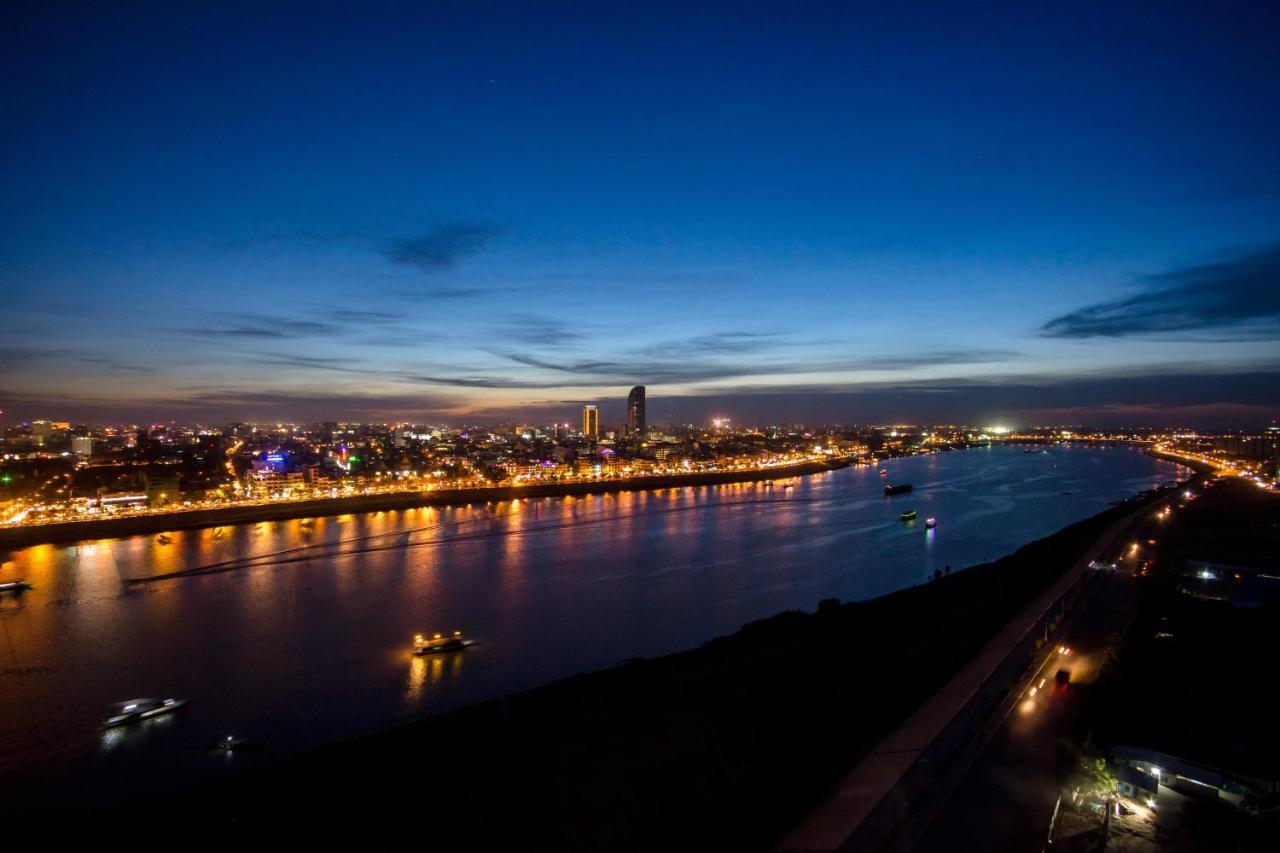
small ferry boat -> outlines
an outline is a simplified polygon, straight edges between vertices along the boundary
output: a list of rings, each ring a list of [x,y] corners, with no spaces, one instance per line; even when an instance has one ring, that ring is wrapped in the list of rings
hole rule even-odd
[[[930,517],[926,519],[925,524],[926,529],[935,529],[937,526],[937,521],[935,517]]]
[[[31,584],[23,579],[17,579],[10,581],[0,582],[0,593],[20,593],[32,588]]]
[[[907,493],[911,492],[913,487],[909,484],[885,484],[885,495],[890,496]]]
[[[439,633],[434,633],[429,639],[425,634],[419,633],[414,635],[413,650],[414,655],[427,655],[461,650],[473,644],[472,640],[464,639],[461,631],[456,631],[448,638]]]
[[[138,699],[128,700],[113,706],[112,713],[103,723],[104,727],[114,727],[152,718],[173,712],[188,704],[186,699],[168,698],[166,699]]]
[[[917,516],[917,510],[908,510],[900,514],[900,519],[904,522],[909,522],[915,520]]]

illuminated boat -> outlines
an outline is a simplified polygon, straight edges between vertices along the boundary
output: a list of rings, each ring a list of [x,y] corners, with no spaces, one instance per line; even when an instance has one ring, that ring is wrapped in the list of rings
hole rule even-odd
[[[882,477],[887,477],[888,473],[886,468],[881,468],[878,474]]]
[[[937,521],[935,517],[930,517],[926,519],[925,524],[926,529],[935,529],[937,526]]]
[[[159,544],[169,544],[171,541],[171,537],[166,534],[162,533],[156,537],[155,541]]]
[[[246,751],[257,750],[261,748],[261,743],[244,738],[232,736],[227,736],[226,738],[213,744],[211,748],[215,750],[231,753],[238,751]]]
[[[103,723],[104,727],[114,727],[144,720],[170,713],[184,707],[187,703],[186,699],[168,698],[163,700],[157,699],[131,699],[113,706],[113,712]]]
[[[908,510],[900,514],[900,519],[904,522],[914,521],[917,516],[917,510]]]
[[[474,641],[463,638],[461,631],[456,631],[450,636],[446,637],[439,633],[434,633],[429,639],[425,634],[419,633],[414,635],[413,650],[414,655],[426,655],[458,651],[472,645]]]
[[[12,581],[0,582],[0,593],[19,593],[32,588],[32,585],[23,579],[18,579]]]
[[[896,485],[892,484],[885,484],[885,495],[890,496],[908,493],[912,491],[912,485],[908,484],[900,484]]]

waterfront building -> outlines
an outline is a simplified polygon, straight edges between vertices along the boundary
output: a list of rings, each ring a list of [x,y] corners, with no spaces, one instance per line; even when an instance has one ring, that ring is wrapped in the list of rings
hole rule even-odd
[[[637,385],[631,389],[628,395],[627,402],[628,417],[627,424],[628,433],[642,439],[646,431],[645,392],[645,386]]]
[[[585,405],[583,409],[583,435],[590,438],[595,438],[599,436],[599,415],[597,406],[593,405]]]
[[[142,478],[147,506],[156,506],[169,504],[177,502],[180,498],[179,483],[180,477],[174,473],[159,473],[148,471],[143,473]]]

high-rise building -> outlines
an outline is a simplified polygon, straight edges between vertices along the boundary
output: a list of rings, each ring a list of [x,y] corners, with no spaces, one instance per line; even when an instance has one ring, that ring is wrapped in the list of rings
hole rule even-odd
[[[637,385],[631,389],[628,395],[628,419],[627,423],[628,433],[641,438],[645,435],[646,427],[645,400],[645,386]]]
[[[85,457],[92,457],[95,441],[92,436],[77,436],[72,438],[72,450],[75,455]]]
[[[49,442],[53,434],[53,426],[52,422],[45,420],[37,420],[31,422],[31,434],[33,443],[37,446],[44,446]]]
[[[585,405],[583,409],[583,435],[595,439],[599,434],[599,416],[597,407],[594,405]]]

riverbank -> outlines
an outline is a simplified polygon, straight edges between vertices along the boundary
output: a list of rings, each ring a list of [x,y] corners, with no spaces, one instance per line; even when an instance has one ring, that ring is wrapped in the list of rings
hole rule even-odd
[[[116,538],[229,525],[437,506],[460,505],[528,498],[586,495],[761,481],[807,475],[847,467],[851,462],[845,458],[746,471],[707,472],[599,481],[394,493],[253,505],[14,527],[0,529],[0,550],[13,550],[42,544]]]
[[[841,774],[962,666],[1003,625],[1056,578],[1114,521],[1149,497],[1131,500],[998,559],[883,598],[849,604],[827,601],[815,613],[785,612],[687,652],[628,664],[469,708],[389,732],[327,747],[244,778],[208,783],[148,804],[148,827],[162,833],[200,825],[203,843],[315,849],[343,843],[393,850],[427,843],[448,850],[540,850],[767,849],[828,791]],[[111,833],[112,821],[90,821],[95,831]]]

